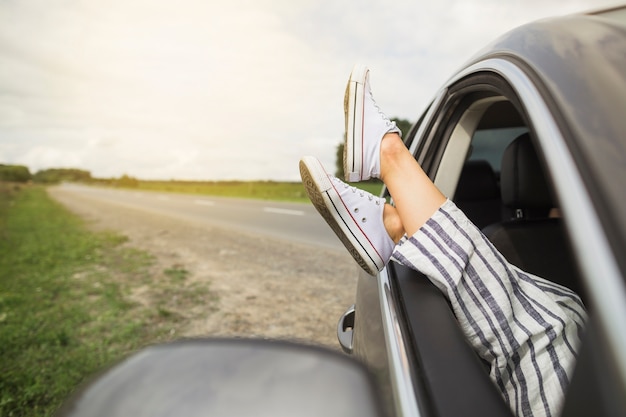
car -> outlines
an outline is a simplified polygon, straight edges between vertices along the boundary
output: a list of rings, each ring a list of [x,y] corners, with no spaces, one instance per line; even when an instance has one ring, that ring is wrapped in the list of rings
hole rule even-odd
[[[404,140],[410,151],[439,189],[459,206],[510,262],[529,272],[568,286],[580,295],[590,313],[574,372],[564,403],[562,416],[595,415],[626,415],[626,84],[626,6],[542,20],[511,30],[485,48],[446,81]],[[340,319],[336,331],[343,350],[367,365],[375,375],[389,416],[503,416],[512,414],[488,376],[488,370],[466,341],[445,296],[421,274],[391,261],[376,277],[361,271],[358,278],[356,300]],[[510,144],[526,143],[529,155],[514,173],[510,171]],[[527,187],[518,200],[510,197],[513,187]]]

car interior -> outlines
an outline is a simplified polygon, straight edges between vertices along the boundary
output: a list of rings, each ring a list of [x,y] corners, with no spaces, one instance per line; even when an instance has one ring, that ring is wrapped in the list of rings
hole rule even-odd
[[[520,114],[510,102],[502,97],[492,97],[476,102],[468,107],[449,136],[448,144],[440,159],[435,182],[483,232],[510,262],[524,270],[565,286],[577,292],[584,301],[584,292],[575,261],[552,188],[534,144],[532,134]],[[443,295],[427,279],[415,279],[416,272],[395,263],[388,273],[399,289],[399,304],[403,307],[413,346],[414,367],[427,387],[415,385],[420,404],[427,404],[432,415],[445,416],[500,416],[512,414],[488,377],[489,368],[473,351],[462,334],[449,304]],[[568,406],[569,415],[577,415],[576,407]]]
[[[462,172],[455,196],[455,200],[459,206],[483,232],[509,262],[524,270],[562,285],[582,294],[576,268],[556,202],[534,147],[529,133],[524,133],[509,143],[502,156],[501,170],[497,173],[489,171],[485,160],[475,160],[467,162]],[[468,183],[473,196],[480,196],[480,202],[468,198]],[[476,169],[476,165],[482,166],[481,170]],[[458,195],[465,198],[458,201]],[[476,189],[484,186],[484,190]]]

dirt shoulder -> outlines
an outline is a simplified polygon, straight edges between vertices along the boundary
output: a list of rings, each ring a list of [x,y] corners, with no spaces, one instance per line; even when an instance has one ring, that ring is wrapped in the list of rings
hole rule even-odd
[[[113,230],[128,237],[127,246],[147,251],[154,256],[152,286],[160,286],[164,270],[177,269],[187,271],[186,283],[208,289],[216,301],[209,306],[199,305],[191,299],[183,304],[185,323],[177,332],[177,337],[220,336],[237,336],[291,339],[338,348],[336,337],[337,320],[349,305],[353,304],[356,287],[356,267],[350,256],[345,252],[304,245],[195,224],[191,222],[88,199],[58,187],[51,187],[48,194],[84,219],[93,230]],[[142,292],[149,292],[149,288],[136,287],[132,295],[146,304],[151,302],[149,297],[142,297]]]

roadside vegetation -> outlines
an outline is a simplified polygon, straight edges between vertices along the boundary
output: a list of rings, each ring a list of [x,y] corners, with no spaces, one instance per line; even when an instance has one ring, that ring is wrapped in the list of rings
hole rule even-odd
[[[281,201],[304,202],[309,202],[302,183],[296,182],[255,181],[251,182],[235,181],[218,181],[214,182],[204,181],[155,181],[135,180],[131,185],[118,182],[104,183],[104,185],[148,191],[170,192],[241,198]],[[383,185],[375,181],[353,184],[378,196]]]
[[[207,181],[163,180],[144,180],[135,178],[125,174],[118,178],[98,178],[92,177],[90,171],[68,168],[59,168],[40,170],[32,176],[27,167],[14,165],[0,165],[0,181],[9,181],[27,184],[32,183],[48,185],[70,182],[110,187],[149,191],[207,195],[239,198],[301,202],[309,202],[301,182],[255,181]],[[383,185],[375,180],[361,183],[352,184],[376,195],[380,194]],[[343,174],[337,171],[337,175],[341,178]]]
[[[187,320],[189,312],[201,310],[203,314],[210,314],[216,300],[207,287],[200,288],[187,279],[189,274],[183,265],[174,265],[162,271],[156,270],[151,254],[128,247],[125,236],[110,232],[89,232],[81,220],[50,199],[42,186],[0,181],[0,416],[49,416],[74,389],[96,372],[114,363],[142,346],[175,338]],[[204,306],[200,310],[189,306]]]

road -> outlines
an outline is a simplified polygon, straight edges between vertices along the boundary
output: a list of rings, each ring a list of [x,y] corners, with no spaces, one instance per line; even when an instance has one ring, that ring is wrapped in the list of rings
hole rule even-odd
[[[283,203],[167,193],[144,192],[67,184],[47,189],[51,197],[85,220],[87,226],[96,231],[112,231],[126,237],[125,249],[141,251],[150,255],[149,272],[138,279],[119,276],[131,303],[137,303],[157,315],[161,301],[167,299],[169,309],[184,318],[175,329],[175,337],[217,336],[282,338],[311,341],[337,349],[336,332],[337,320],[349,305],[354,304],[358,266],[310,204]],[[175,267],[184,269],[188,274],[184,282],[176,283],[180,290],[192,291],[195,287],[209,290],[209,299],[163,295],[163,291],[170,291],[172,280],[163,272]]]
[[[334,249],[341,249],[342,245],[311,204],[268,201],[217,197],[211,196],[128,190],[72,184],[63,184],[62,188],[64,192],[76,193],[83,197],[125,207],[159,214],[209,225],[217,226],[232,230],[239,230],[263,236],[267,236]]]

